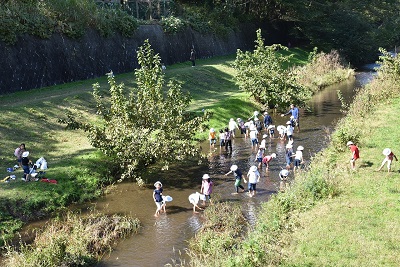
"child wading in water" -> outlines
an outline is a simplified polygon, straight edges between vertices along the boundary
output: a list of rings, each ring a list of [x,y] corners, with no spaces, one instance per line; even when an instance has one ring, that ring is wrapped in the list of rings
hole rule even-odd
[[[260,180],[260,174],[258,171],[258,170],[257,166],[252,166],[249,171],[247,175],[248,179],[248,183],[249,183],[248,187],[249,189],[249,193],[250,197],[253,197],[256,193],[256,185]],[[244,182],[247,183],[247,182],[244,178]]]
[[[398,160],[396,156],[389,148],[385,148],[382,153],[385,155],[385,159],[383,160],[381,165],[378,169],[379,172],[382,169],[386,162],[387,162],[387,167],[389,173],[391,169],[391,165],[394,158],[397,162]]]
[[[264,146],[260,146],[257,152],[255,162],[258,162],[258,168],[261,168],[262,162],[264,156],[264,152],[265,148]]]
[[[202,178],[203,180],[202,179],[201,193],[205,195],[205,199],[203,201],[203,205],[205,205],[208,198],[211,204],[211,197],[213,182],[212,182],[210,177],[208,174],[204,174]]]
[[[161,210],[163,209],[165,213],[165,205],[162,196],[163,189],[162,187],[162,183],[159,181],[158,181],[153,185],[157,188],[153,191],[153,198],[157,207],[156,211],[154,215],[154,216],[158,216],[159,215]]]
[[[210,145],[213,146],[216,144],[216,133],[214,128],[211,128],[209,132],[209,137]]]
[[[219,133],[220,144],[220,148],[224,147],[225,145],[225,134],[223,130],[222,129],[219,131],[220,135]]]
[[[243,193],[245,191],[243,186],[241,184],[242,177],[242,173],[238,167],[237,165],[232,165],[229,172],[225,174],[226,176],[230,174],[231,173],[233,173],[235,177],[235,183],[236,193],[233,194],[237,194],[239,192],[239,188],[241,188]]]

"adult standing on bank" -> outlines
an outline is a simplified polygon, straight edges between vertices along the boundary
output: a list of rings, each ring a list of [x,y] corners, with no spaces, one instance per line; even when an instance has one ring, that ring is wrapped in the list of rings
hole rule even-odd
[[[281,114],[282,117],[290,114],[294,117],[295,125],[297,128],[297,132],[301,131],[300,130],[299,117],[299,111],[298,107],[295,106],[295,104],[291,104],[290,108],[291,108],[287,113],[283,114]]]
[[[190,60],[192,63],[192,67],[195,67],[195,59],[196,57],[194,48],[192,48],[191,51],[190,56]]]

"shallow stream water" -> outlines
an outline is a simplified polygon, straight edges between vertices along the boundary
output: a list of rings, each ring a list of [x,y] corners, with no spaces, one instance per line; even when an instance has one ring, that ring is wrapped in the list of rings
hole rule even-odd
[[[173,201],[167,204],[167,213],[154,218],[156,206],[152,200],[152,188],[143,189],[132,183],[123,183],[118,185],[113,193],[108,195],[96,203],[97,210],[110,213],[124,213],[139,218],[143,226],[140,232],[120,242],[114,251],[98,265],[103,267],[118,266],[138,266],[142,267],[151,266],[163,266],[174,261],[187,260],[185,253],[187,242],[203,224],[203,213],[193,214],[192,207],[188,200],[190,194],[200,190],[202,174],[209,173],[216,185],[213,191],[213,197],[228,201],[241,203],[245,215],[250,223],[254,223],[256,210],[260,203],[267,200],[270,196],[278,191],[280,186],[279,172],[285,165],[284,156],[285,142],[278,139],[268,139],[267,143],[266,154],[274,152],[278,155],[272,162],[267,173],[263,167],[261,181],[257,185],[257,195],[251,199],[245,192],[234,195],[234,181],[233,176],[224,176],[232,164],[237,164],[245,174],[254,163],[256,150],[252,149],[250,140],[236,133],[236,137],[233,141],[233,149],[231,154],[218,147],[210,147],[207,141],[202,144],[203,150],[210,156],[201,164],[191,163],[166,171],[157,173],[157,180],[163,181],[164,195],[169,195],[173,197]],[[339,89],[348,104],[351,100],[356,88],[370,80],[371,73],[359,72],[355,79],[327,88],[315,95],[309,103],[310,110],[301,110],[300,122],[301,132],[294,134],[294,149],[299,145],[305,146],[304,157],[307,162],[316,153],[326,146],[330,133],[338,119],[342,117],[341,104],[336,93]],[[169,178],[188,178],[189,182],[178,185],[169,185]],[[273,120],[275,125],[285,124],[289,117],[282,117],[278,114],[273,114]]]

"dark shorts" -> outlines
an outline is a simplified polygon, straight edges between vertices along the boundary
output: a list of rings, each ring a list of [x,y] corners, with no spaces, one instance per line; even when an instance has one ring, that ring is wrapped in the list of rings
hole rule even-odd
[[[294,162],[294,166],[299,167],[301,162],[299,159],[295,159]]]
[[[257,162],[262,162],[262,158],[257,158]]]
[[[288,135],[288,138],[291,139],[292,139],[292,136],[294,135]]]
[[[256,183],[249,183],[249,186],[248,187],[250,191],[256,191]]]
[[[25,174],[29,174],[30,173],[30,169],[28,165],[22,165],[22,166],[24,173]]]
[[[258,144],[258,139],[251,139],[252,144],[253,146],[257,144]]]

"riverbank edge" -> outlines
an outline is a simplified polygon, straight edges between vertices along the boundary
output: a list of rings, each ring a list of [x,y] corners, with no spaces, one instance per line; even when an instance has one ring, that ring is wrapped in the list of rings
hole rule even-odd
[[[376,78],[369,85],[359,90],[345,117],[338,122],[329,146],[313,158],[307,172],[295,176],[295,180],[285,192],[274,195],[269,201],[264,203],[257,214],[257,224],[240,241],[236,241],[233,246],[214,246],[225,242],[207,241],[214,244],[211,258],[200,250],[191,253],[191,266],[199,266],[206,261],[212,266],[360,266],[366,266],[372,262],[380,264],[384,263],[394,267],[400,263],[391,255],[398,255],[400,248],[394,245],[399,238],[394,234],[399,227],[391,227],[400,217],[393,204],[387,205],[398,201],[398,179],[395,172],[384,174],[384,170],[379,175],[389,179],[378,179],[378,173],[371,173],[377,169],[383,159],[382,150],[386,147],[397,148],[398,128],[399,119],[390,113],[394,110],[398,110],[400,98],[400,86],[393,80]],[[350,153],[345,144],[351,140],[361,148],[361,159],[357,163],[357,171],[350,170]],[[385,225],[381,224],[383,220],[378,216],[387,208],[391,210],[390,216],[384,220]],[[349,226],[356,233],[360,232],[359,228],[361,224],[364,231],[356,240],[352,239],[355,235],[350,235]],[[347,217],[343,210],[351,208],[355,214],[363,214],[358,217]],[[360,205],[360,199],[365,199],[369,195],[373,195],[370,203]],[[363,237],[369,238],[367,243],[368,250],[363,246]],[[368,229],[373,230],[373,235],[368,237]],[[370,184],[381,186],[371,190]],[[218,239],[220,235],[214,234],[211,238]],[[197,236],[189,243],[197,243]],[[344,205],[341,201],[347,196],[348,198]],[[378,234],[383,227],[385,234]],[[335,202],[335,209],[330,209]],[[385,249],[382,243],[388,244]],[[342,232],[333,232],[332,229],[337,230]],[[315,237],[312,241],[308,236]],[[386,260],[382,255],[389,256]],[[386,190],[377,189],[382,187]],[[333,225],[337,227],[328,228]]]

